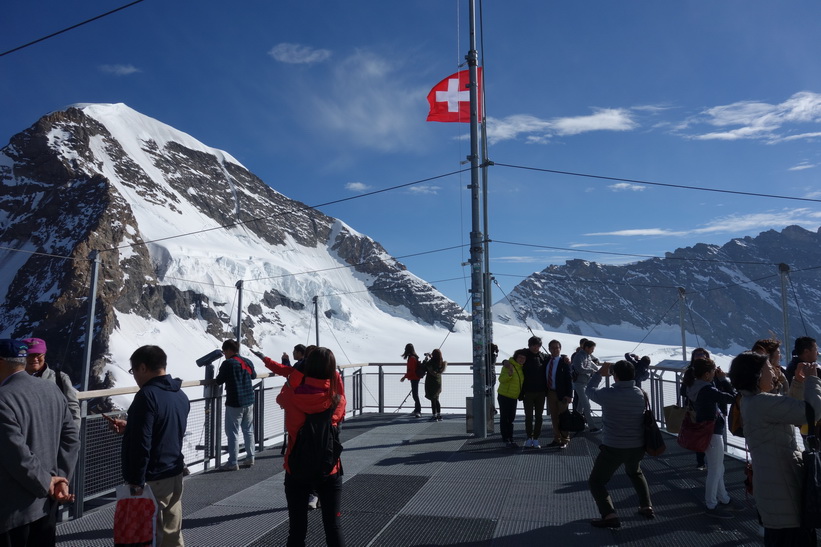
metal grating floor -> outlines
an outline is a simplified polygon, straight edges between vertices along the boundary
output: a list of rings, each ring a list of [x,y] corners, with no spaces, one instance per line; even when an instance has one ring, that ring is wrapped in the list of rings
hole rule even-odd
[[[541,545],[559,541],[575,546],[636,546],[690,547],[721,545],[736,547],[761,545],[754,506],[743,495],[743,463],[727,458],[725,480],[732,497],[748,506],[730,521],[713,521],[703,514],[703,490],[706,473],[695,470],[695,455],[680,448],[671,436],[665,456],[644,459],[643,466],[658,517],[650,522],[635,514],[638,502],[624,471],[617,472],[608,486],[623,523],[618,531],[593,529],[587,522],[598,515],[586,482],[598,449],[598,434],[578,434],[565,450],[506,449],[497,434],[478,440],[465,434],[464,417],[452,416],[442,422],[429,422],[395,414],[371,414],[350,419],[342,429],[344,473],[342,525],[347,546],[421,546],[434,545],[485,546]],[[258,454],[254,468],[227,473],[207,472],[185,478],[184,533],[188,547],[260,547],[286,544],[288,526],[283,487],[282,458],[277,447]],[[111,545],[112,504],[108,503],[58,527],[58,545],[74,547]],[[319,510],[310,513],[307,545],[325,545]],[[548,422],[543,437],[545,444],[552,438]],[[523,430],[520,417],[515,431]]]

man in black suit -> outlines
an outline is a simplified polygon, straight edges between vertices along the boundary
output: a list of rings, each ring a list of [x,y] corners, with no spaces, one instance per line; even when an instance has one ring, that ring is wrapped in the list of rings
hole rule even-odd
[[[559,416],[565,411],[572,400],[573,389],[570,368],[570,359],[565,355],[561,354],[561,343],[557,340],[551,340],[548,345],[549,357],[546,364],[547,396],[547,405],[550,413],[553,430],[554,440],[548,447],[554,447],[564,449],[570,441],[569,432],[559,430]]]

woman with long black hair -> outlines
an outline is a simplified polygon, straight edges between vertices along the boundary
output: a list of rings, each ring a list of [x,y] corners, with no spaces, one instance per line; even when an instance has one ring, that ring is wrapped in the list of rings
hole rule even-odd
[[[412,415],[415,417],[421,417],[421,404],[418,391],[419,383],[421,379],[417,371],[419,364],[419,358],[415,351],[413,344],[407,343],[402,358],[407,360],[407,365],[406,374],[399,380],[403,383],[406,379],[410,381],[411,387],[411,393],[415,406]]]
[[[442,421],[440,400],[439,398],[442,388],[442,374],[448,365],[443,359],[441,350],[437,348],[427,355],[423,363],[427,372],[425,382],[425,397],[430,400],[433,414],[431,421]]]

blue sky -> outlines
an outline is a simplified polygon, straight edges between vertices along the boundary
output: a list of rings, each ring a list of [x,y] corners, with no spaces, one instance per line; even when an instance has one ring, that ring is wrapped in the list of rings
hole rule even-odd
[[[468,47],[467,1],[321,1],[167,2],[147,1],[31,47],[0,57],[0,138],[3,142],[49,112],[74,103],[119,102],[184,131],[208,145],[228,151],[263,180],[287,196],[314,205],[466,169],[468,124],[426,123],[428,90],[462,64]],[[500,164],[674,184],[819,199],[821,164],[821,31],[821,2],[801,0],[783,4],[768,0],[576,2],[486,0],[482,20],[490,158]],[[700,242],[717,243],[796,223],[814,231],[821,223],[820,203],[701,192],[495,166],[490,170],[490,237],[497,241],[558,247],[557,251],[494,242],[490,266],[506,293],[527,274],[575,258],[622,264],[631,258],[586,253],[590,251],[655,255]],[[470,227],[469,172],[322,208],[381,243],[397,257],[466,244]],[[128,3],[93,0],[80,2],[7,2],[0,24],[0,52],[10,49]],[[466,248],[400,259],[413,271],[462,305],[466,303],[469,277]]]

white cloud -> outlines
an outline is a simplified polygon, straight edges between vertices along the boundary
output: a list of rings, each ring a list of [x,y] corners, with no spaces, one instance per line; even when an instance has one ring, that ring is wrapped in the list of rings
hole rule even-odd
[[[717,218],[703,226],[687,230],[673,230],[661,228],[631,229],[624,229],[607,232],[598,232],[584,234],[588,236],[658,237],[689,236],[703,234],[732,234],[747,233],[770,229],[780,229],[792,225],[799,225],[813,229],[817,229],[821,220],[821,211],[817,211],[806,208],[786,209],[778,211],[739,215],[731,215],[721,218]]]
[[[609,188],[615,192],[626,191],[644,191],[647,187],[643,185],[622,182],[610,185]]]
[[[490,141],[495,142],[514,139],[522,136],[530,143],[540,144],[547,142],[554,136],[566,136],[595,131],[627,131],[639,127],[630,109],[614,108],[607,109],[595,108],[593,114],[585,116],[565,117],[544,120],[531,115],[521,114],[509,116],[501,119],[488,117],[488,137]]]
[[[821,94],[807,91],[803,91],[794,94],[783,102],[776,104],[752,101],[740,101],[735,103],[708,108],[695,117],[687,120],[678,126],[683,129],[705,125],[722,130],[710,131],[689,135],[692,138],[700,140],[732,140],[753,139],[773,143],[800,139],[804,140],[821,136],[821,132],[807,132],[797,126],[804,124],[821,124]]]
[[[441,187],[433,185],[420,185],[416,186],[412,186],[408,188],[409,191],[416,194],[427,195],[433,195],[437,194]]]
[[[345,184],[345,188],[350,191],[357,192],[365,192],[371,189],[372,187],[363,183],[359,182],[350,182]]]
[[[574,135],[586,132],[595,131],[626,131],[636,128],[638,124],[632,119],[632,115],[628,110],[621,108],[616,109],[596,109],[594,114],[587,116],[569,117],[559,118],[553,121],[553,125],[556,131],[559,135]]]
[[[325,62],[332,54],[331,50],[324,49],[316,49],[309,46],[291,43],[280,43],[273,47],[268,53],[271,56],[277,61],[290,64],[311,64]]]
[[[124,76],[140,72],[142,71],[132,65],[126,65],[116,64],[114,65],[100,65],[99,70],[104,73],[111,74],[118,76]]]
[[[797,165],[789,168],[788,171],[797,171],[809,169],[813,168],[817,166],[816,164],[812,164],[808,162],[804,161]]]

